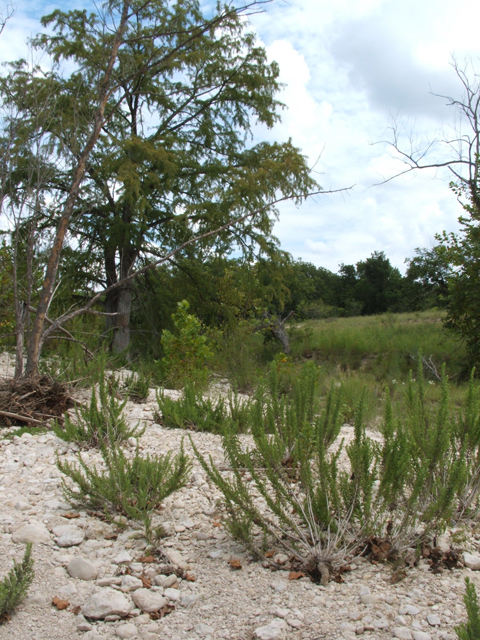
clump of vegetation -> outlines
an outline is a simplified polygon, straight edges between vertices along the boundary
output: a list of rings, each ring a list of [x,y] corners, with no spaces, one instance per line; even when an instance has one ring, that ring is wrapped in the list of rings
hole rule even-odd
[[[477,594],[474,584],[467,578],[465,579],[466,587],[466,591],[464,595],[464,601],[467,612],[467,622],[461,624],[455,628],[456,633],[459,640],[478,640],[480,637],[480,608],[478,602]]]
[[[52,427],[54,433],[60,438],[68,442],[75,442],[80,445],[91,447],[98,447],[107,442],[121,442],[126,440],[130,437],[140,437],[145,429],[138,426],[133,427],[129,426],[123,413],[128,397],[122,401],[117,398],[114,389],[101,377],[98,384],[98,400],[95,387],[92,388],[91,400],[88,406],[75,406],[76,419],[72,420],[66,413],[63,427],[56,421]]]
[[[139,403],[144,402],[148,397],[150,388],[151,376],[150,374],[144,375],[140,373],[134,373],[126,379],[124,384],[127,391],[128,397],[129,399]]]
[[[34,579],[33,560],[31,554],[32,548],[32,544],[28,542],[22,562],[18,563],[14,560],[14,566],[7,575],[0,583],[0,624],[5,618],[5,616],[21,603],[27,594],[28,589]]]
[[[395,417],[391,401],[388,397],[380,437],[367,432],[363,417],[363,397],[357,405],[351,442],[346,445],[338,438],[342,421],[342,389],[333,385],[323,398],[316,391],[317,375],[316,366],[309,362],[293,385],[290,393],[273,393],[257,402],[252,424],[253,446],[245,450],[236,434],[225,432],[222,443],[231,473],[227,476],[216,468],[212,459],[206,460],[194,449],[206,473],[223,494],[230,532],[260,555],[273,546],[282,549],[313,577],[326,581],[329,571],[342,563],[355,546],[372,536],[387,543],[390,557],[397,556],[413,545],[443,531],[452,517],[457,519],[478,509],[480,485],[478,464],[471,464],[480,454],[479,403],[472,384],[463,412],[452,410],[449,400],[447,379],[444,370],[440,403],[432,405],[426,398],[421,359],[415,380],[411,375],[401,417]],[[271,370],[270,393],[275,390],[275,371]]]
[[[77,486],[73,488],[63,480],[62,486],[65,498],[73,504],[86,506],[92,509],[102,511],[107,518],[111,520],[118,514],[144,524],[147,539],[152,537],[152,514],[166,497],[186,484],[191,466],[189,459],[185,454],[182,446],[180,452],[174,456],[170,453],[158,456],[140,456],[138,448],[131,460],[114,442],[100,446],[105,469],[91,468],[79,453],[78,458],[78,465],[58,459],[57,467]]]
[[[202,331],[202,324],[196,316],[188,312],[190,304],[184,300],[178,303],[177,310],[172,316],[175,329],[173,333],[167,330],[163,331],[161,341],[164,352],[162,363],[164,367],[167,382],[175,387],[182,387],[186,381],[194,379],[198,382],[205,381],[208,376],[206,365],[213,356],[213,352],[207,343],[207,338]]]
[[[221,397],[213,400],[205,396],[196,384],[187,383],[180,398],[175,400],[162,393],[157,393],[157,400],[159,411],[155,416],[159,423],[171,428],[181,428],[216,433],[220,433],[227,427],[237,433],[245,433],[250,425],[251,402],[240,399],[236,391],[229,391],[227,399]]]

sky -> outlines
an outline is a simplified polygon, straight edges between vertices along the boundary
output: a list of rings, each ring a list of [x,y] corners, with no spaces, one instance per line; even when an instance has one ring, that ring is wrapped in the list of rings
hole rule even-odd
[[[384,251],[394,266],[405,272],[405,258],[414,256],[415,247],[433,247],[436,232],[457,230],[462,209],[448,185],[451,178],[447,171],[424,170],[380,184],[401,170],[403,165],[386,141],[390,138],[394,119],[406,133],[401,143],[408,149],[409,141],[441,140],[450,135],[455,119],[454,110],[443,96],[462,97],[462,88],[451,64],[453,55],[461,66],[468,60],[480,70],[480,42],[477,28],[480,21],[480,4],[464,0],[358,0],[272,0],[264,12],[251,17],[251,23],[270,60],[276,60],[280,67],[280,79],[285,85],[278,98],[287,106],[282,112],[282,121],[270,130],[260,126],[254,128],[255,141],[292,141],[307,157],[315,177],[326,191],[353,187],[343,193],[315,196],[297,208],[293,203],[282,204],[274,232],[284,248],[296,258],[336,271],[341,263],[353,264],[377,251]],[[25,56],[25,40],[40,30],[39,18],[56,8],[79,8],[82,4],[66,0],[58,3],[41,0],[13,0],[15,11],[0,38],[0,62]],[[429,153],[432,160],[445,158],[446,149],[437,143]]]

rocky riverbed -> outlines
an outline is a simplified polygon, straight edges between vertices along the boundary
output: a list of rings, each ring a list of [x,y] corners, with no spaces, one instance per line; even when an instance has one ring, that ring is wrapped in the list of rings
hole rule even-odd
[[[208,483],[186,439],[184,445],[194,464],[188,485],[165,501],[164,509],[156,517],[168,534],[161,542],[162,556],[151,557],[141,530],[130,523],[123,530],[84,511],[76,511],[64,501],[56,458],[75,460],[76,448],[49,433],[33,436],[29,434],[0,441],[0,576],[7,574],[13,558],[21,559],[27,541],[34,542],[35,579],[28,596],[9,621],[0,626],[0,640],[106,640],[115,638],[189,640],[223,638],[227,640],[346,639],[361,636],[374,639],[454,640],[454,626],[466,618],[463,599],[465,575],[480,587],[480,573],[465,566],[433,574],[427,563],[406,569],[404,580],[392,584],[392,567],[356,558],[342,583],[331,582],[325,587],[313,583],[307,578],[289,581],[289,570],[272,571],[250,557],[249,553],[231,539],[223,526],[218,491]],[[152,392],[146,405],[127,404],[128,420],[145,423],[146,431],[138,442],[143,451],[154,454],[178,449],[185,434],[180,430],[164,429],[152,420],[156,405]],[[197,449],[221,463],[223,459],[220,438],[210,433],[192,434]],[[463,545],[469,566],[480,568],[479,542],[472,531]],[[98,452],[88,451],[89,462],[93,464],[99,460]],[[137,443],[129,442],[132,452]],[[448,547],[447,537],[440,542]]]

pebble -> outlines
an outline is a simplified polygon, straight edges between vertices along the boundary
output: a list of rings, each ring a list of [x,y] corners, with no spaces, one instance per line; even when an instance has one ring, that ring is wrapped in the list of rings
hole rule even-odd
[[[413,640],[413,637],[411,633],[407,627],[394,627],[392,630],[393,637],[399,638],[401,640]]]
[[[425,632],[416,630],[418,631],[412,631],[413,639],[416,640],[432,640],[431,635]]]
[[[118,565],[121,564],[127,564],[131,562],[132,562],[133,558],[132,557],[128,551],[124,550],[117,555],[113,558],[111,562]]]
[[[16,543],[22,543],[45,544],[51,541],[50,533],[44,524],[40,523],[36,523],[34,524],[28,524],[20,527],[13,532],[12,537],[12,541]]]
[[[198,623],[194,628],[195,633],[200,637],[204,637],[214,633],[214,628],[204,623]]]
[[[439,626],[441,623],[441,621],[438,615],[435,614],[431,614],[427,616],[427,621],[430,626]]]
[[[399,613],[401,615],[405,615],[415,616],[419,614],[420,613],[420,609],[419,609],[413,605],[408,604],[401,607],[400,606]]]
[[[480,570],[480,556],[471,554],[466,552],[463,553],[463,558],[465,566],[470,569],[476,571]]]
[[[254,630],[253,638],[256,640],[283,640],[286,638],[286,634],[287,626],[284,620],[277,618],[268,624],[260,627]]]
[[[87,618],[98,619],[102,619],[110,615],[118,615],[122,617],[127,616],[133,608],[131,602],[121,593],[111,588],[105,588],[100,591],[89,598],[82,609],[82,614]]]
[[[123,640],[127,640],[131,638],[135,638],[137,635],[137,627],[133,623],[128,623],[122,625],[117,628],[115,632],[117,636]]]
[[[138,608],[147,613],[154,613],[163,607],[166,603],[166,599],[161,595],[144,587],[133,592],[132,597],[135,604]]]
[[[98,571],[96,567],[91,561],[80,556],[75,557],[69,561],[66,567],[67,571],[71,577],[76,578],[87,581],[97,579]]]

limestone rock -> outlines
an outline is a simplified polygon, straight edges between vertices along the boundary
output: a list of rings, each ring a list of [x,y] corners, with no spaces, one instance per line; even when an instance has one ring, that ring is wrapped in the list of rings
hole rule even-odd
[[[284,640],[286,637],[286,632],[287,626],[284,620],[277,618],[268,624],[261,627],[255,629],[253,637],[256,640]]]
[[[110,615],[118,615],[123,617],[129,614],[133,607],[130,601],[121,593],[111,588],[105,588],[90,597],[83,607],[82,612],[85,617],[95,619],[102,619]]]
[[[96,579],[98,572],[96,567],[91,561],[80,556],[73,558],[67,565],[66,569],[71,577],[76,578],[83,580],[92,580]]]
[[[116,635],[123,640],[127,640],[131,638],[135,638],[137,635],[137,629],[135,625],[131,623],[127,623],[120,626],[116,629]]]
[[[470,568],[472,570],[476,570],[476,571],[480,570],[480,557],[466,552],[464,552],[463,556],[464,562],[466,567]]]
[[[138,608],[147,613],[154,613],[163,607],[166,603],[166,599],[158,593],[145,588],[142,588],[135,591],[132,596],[134,603]]]
[[[58,546],[62,547],[69,547],[78,545],[82,543],[85,538],[85,534],[83,530],[79,527],[75,525],[61,525],[53,528],[53,533],[57,538],[56,542]]]
[[[42,543],[45,544],[51,541],[50,533],[43,523],[35,523],[33,524],[24,525],[14,531],[12,537],[13,542],[18,543],[29,543],[38,544]]]

